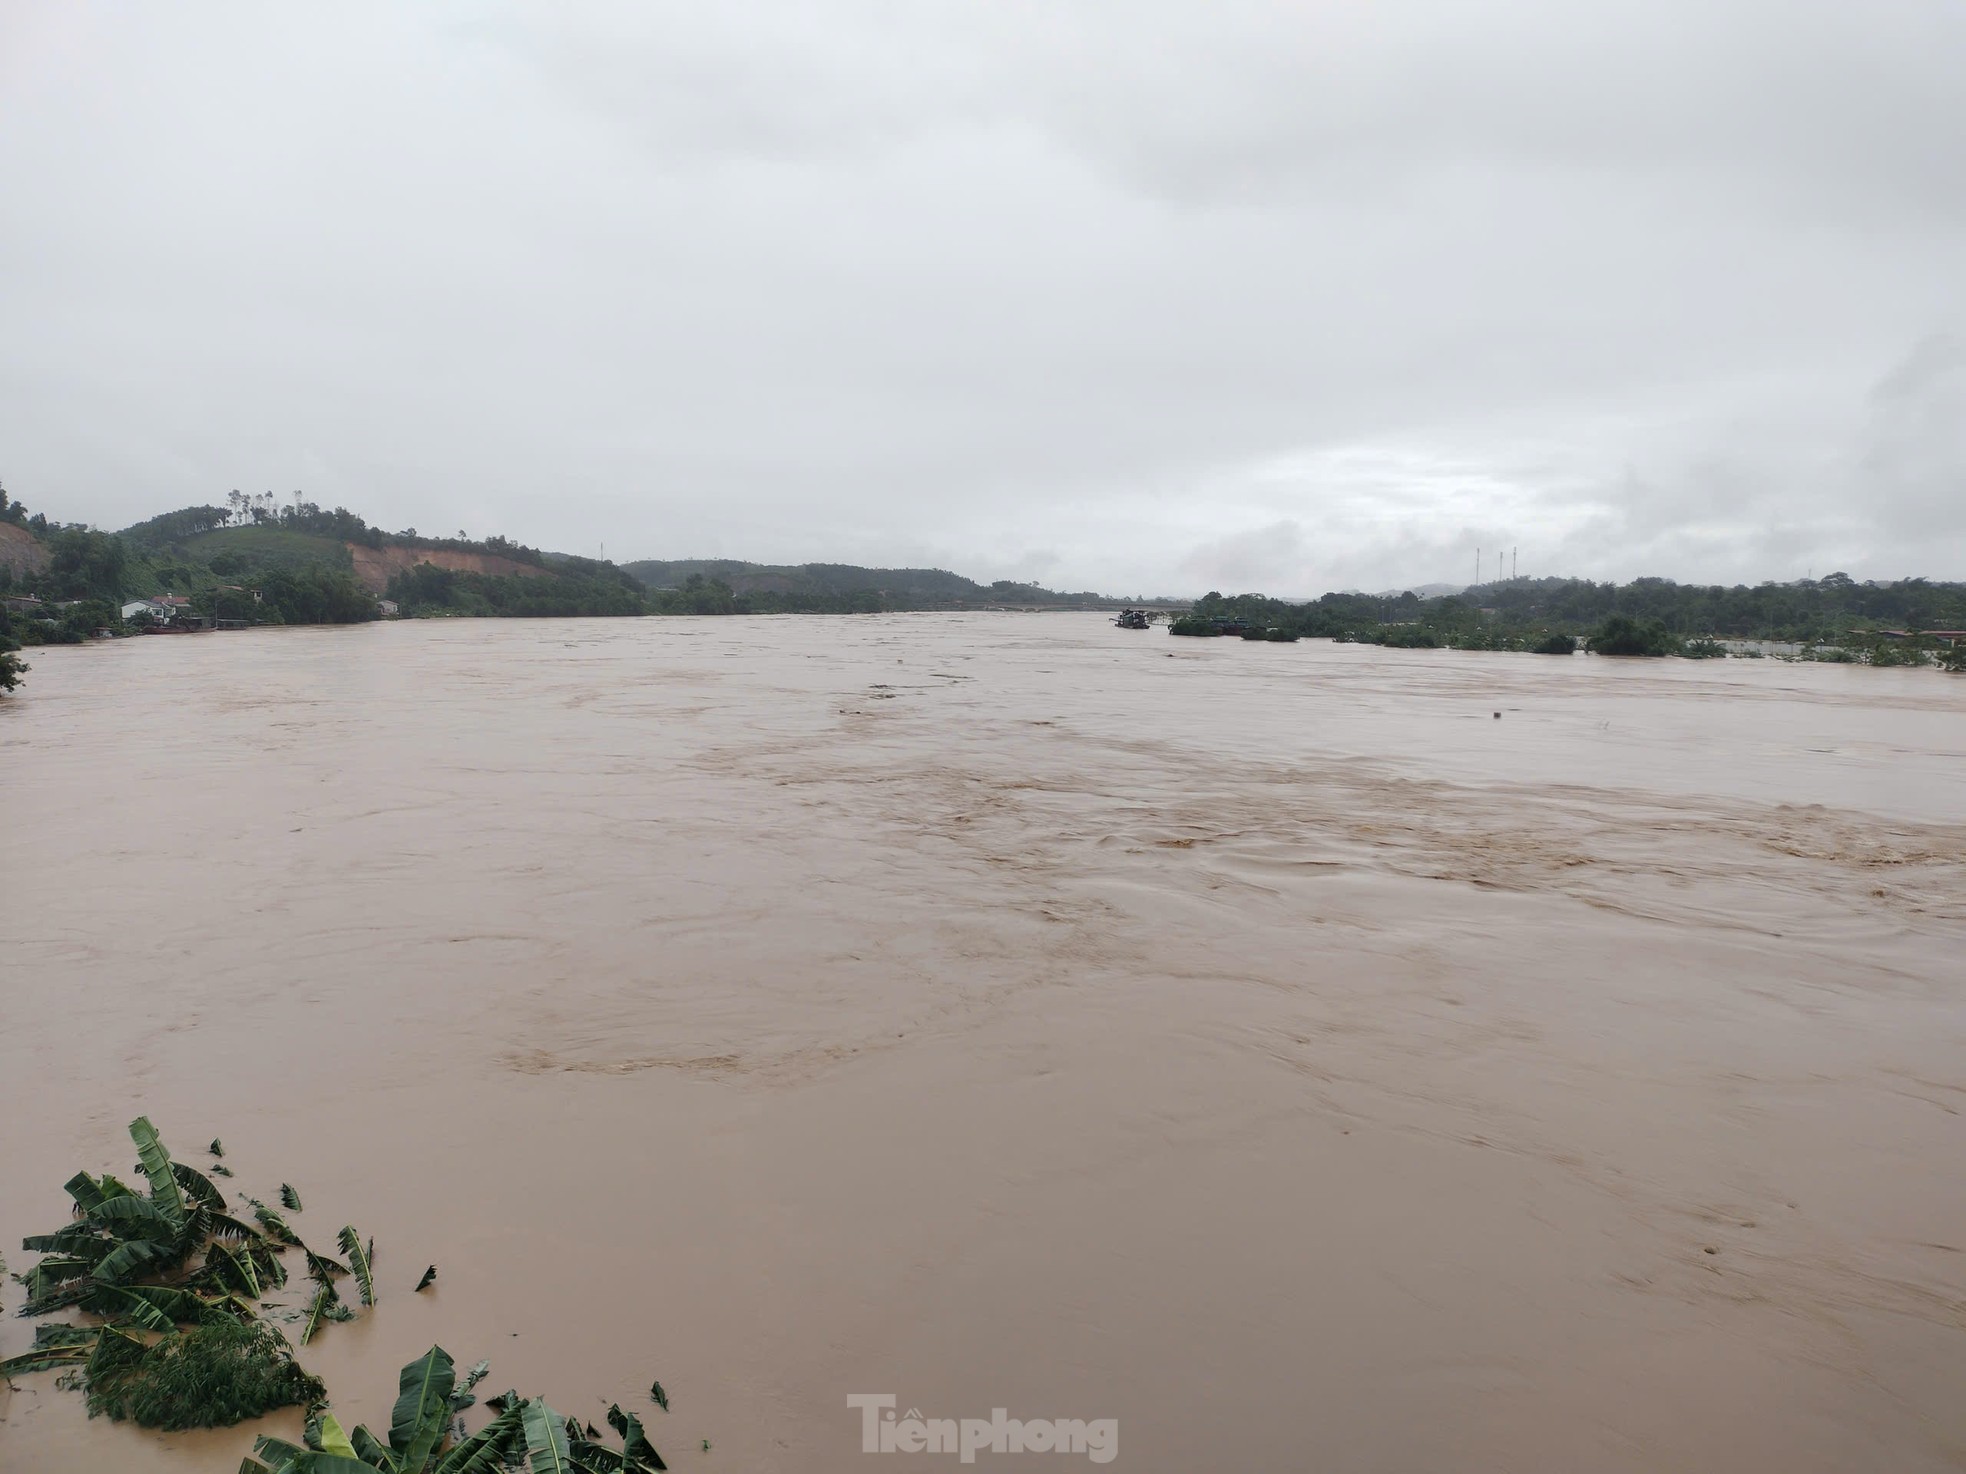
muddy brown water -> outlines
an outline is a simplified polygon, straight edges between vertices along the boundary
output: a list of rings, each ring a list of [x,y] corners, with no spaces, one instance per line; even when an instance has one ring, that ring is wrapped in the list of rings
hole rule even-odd
[[[300,1187],[311,1237],[353,1221],[376,1239],[381,1305],[308,1348],[343,1418],[387,1421],[397,1366],[433,1342],[585,1417],[637,1396],[674,1468],[800,1471],[959,1466],[954,1455],[863,1454],[851,1393],[886,1393],[931,1417],[1117,1418],[1120,1469],[1928,1471],[1966,1462],[1966,678],[1768,662],[1657,663],[1170,639],[1079,614],[864,618],[422,623],[232,634],[34,652],[31,682],[0,704],[0,1245],[59,1221],[71,1171],[129,1168],[125,1122],[146,1111],[186,1160],[219,1135],[242,1188]],[[250,1430],[168,1439],[96,1422],[43,1374],[0,1393],[0,1469],[232,1470]],[[983,1454],[1001,1468],[1086,1466],[1085,1457]],[[8,1314],[0,1350],[21,1349],[30,1326]]]

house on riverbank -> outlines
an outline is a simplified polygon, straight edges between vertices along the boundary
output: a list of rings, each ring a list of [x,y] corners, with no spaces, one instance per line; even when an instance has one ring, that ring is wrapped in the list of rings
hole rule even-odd
[[[128,601],[120,607],[121,618],[126,622],[147,613],[154,622],[170,622],[189,612],[191,602],[189,598],[168,593],[159,596]]]

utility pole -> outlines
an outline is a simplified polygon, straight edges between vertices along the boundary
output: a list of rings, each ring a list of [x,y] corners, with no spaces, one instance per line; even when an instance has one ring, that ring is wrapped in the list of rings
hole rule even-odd
[[[1475,554],[1475,570],[1474,585],[1478,586],[1480,581],[1481,551],[1478,545]]]

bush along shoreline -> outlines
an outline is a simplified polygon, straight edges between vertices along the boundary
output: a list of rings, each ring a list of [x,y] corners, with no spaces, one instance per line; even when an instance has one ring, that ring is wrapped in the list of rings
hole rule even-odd
[[[386,1439],[361,1426],[347,1432],[333,1416],[325,1384],[299,1364],[289,1329],[305,1347],[325,1324],[350,1321],[377,1303],[374,1244],[348,1224],[334,1237],[339,1258],[306,1244],[288,1216],[303,1210],[299,1190],[283,1182],[277,1208],[243,1193],[234,1206],[214,1179],[232,1178],[221,1141],[212,1141],[208,1171],[174,1160],[147,1117],[129,1125],[143,1187],[80,1171],[64,1185],[72,1205],[67,1223],[22,1241],[38,1262],[12,1278],[27,1292],[20,1315],[40,1318],[30,1350],[0,1361],[0,1379],[56,1371],[60,1387],[82,1393],[89,1414],[165,1432],[229,1426],[294,1407],[306,1418],[302,1443],[261,1436],[238,1474],[482,1474],[515,1468],[570,1474],[645,1474],[667,1468],[637,1417],[612,1403],[607,1416],[617,1447],[596,1427],[559,1414],[545,1400],[508,1391],[484,1402],[491,1419],[469,1432],[464,1416],[490,1366],[481,1361],[460,1378],[450,1353],[437,1346],[403,1369]],[[649,1398],[666,1413],[668,1396],[656,1382]],[[426,1290],[436,1276],[434,1265],[424,1270],[414,1290]],[[290,1294],[289,1260],[303,1279]]]

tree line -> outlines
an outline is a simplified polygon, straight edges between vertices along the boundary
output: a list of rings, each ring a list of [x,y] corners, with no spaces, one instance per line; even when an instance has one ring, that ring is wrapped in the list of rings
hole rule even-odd
[[[1642,578],[1623,584],[1574,579],[1514,579],[1481,585],[1450,595],[1332,593],[1303,603],[1250,594],[1227,596],[1213,590],[1195,603],[1194,615],[1294,630],[1299,634],[1386,644],[1412,643],[1477,648],[1524,648],[1549,635],[1602,639],[1632,653],[1657,653],[1720,639],[1752,639],[1817,644],[1875,643],[1881,630],[1966,629],[1966,584],[1907,579],[1889,583],[1864,583],[1837,572],[1819,580],[1732,586],[1680,584],[1663,578]]]

